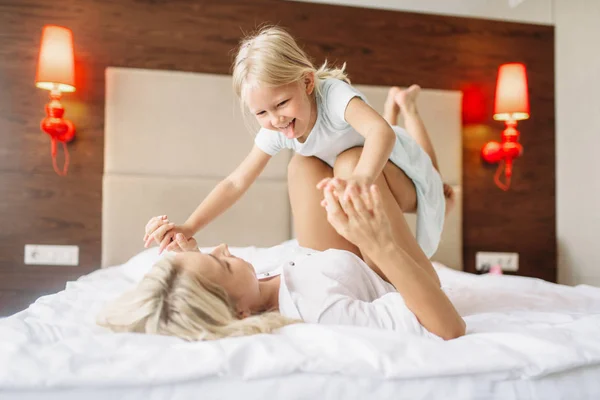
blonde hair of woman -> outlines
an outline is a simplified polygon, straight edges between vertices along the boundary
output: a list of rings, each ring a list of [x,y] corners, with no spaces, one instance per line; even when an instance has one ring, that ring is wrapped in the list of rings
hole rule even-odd
[[[174,336],[190,341],[207,340],[272,332],[279,328],[299,321],[292,320],[272,311],[251,315],[248,309],[241,309],[225,288],[203,276],[197,262],[190,257],[200,257],[201,252],[193,253],[188,252],[164,257],[155,264],[134,289],[122,295],[107,305],[98,316],[97,323],[116,332],[133,332]],[[240,284],[248,285],[247,281]]]

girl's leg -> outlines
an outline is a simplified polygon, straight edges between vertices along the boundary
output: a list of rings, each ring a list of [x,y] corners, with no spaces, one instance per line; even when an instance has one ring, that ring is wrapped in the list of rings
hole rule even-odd
[[[408,89],[403,90],[398,87],[393,87],[389,90],[384,109],[384,117],[390,125],[397,125],[398,112],[402,112],[406,130],[424,150],[429,156],[435,169],[439,171],[436,154],[427,131],[417,109],[416,101],[421,89],[418,85],[411,85]],[[446,200],[446,215],[451,211],[455,204],[455,196],[452,187],[444,182],[444,193]]]
[[[306,157],[295,154],[288,166],[288,189],[296,235],[299,245],[305,247],[323,251],[331,248],[347,250],[361,256],[359,249],[337,233],[327,220],[327,215],[325,210],[320,204],[323,198],[323,193],[315,187],[323,179],[333,177],[333,169],[316,157]]]
[[[388,161],[382,173],[375,182],[380,190],[383,204],[392,226],[394,237],[399,246],[404,250],[439,284],[439,279],[431,263],[415,239],[404,217],[404,212],[415,212],[417,204],[416,190],[412,181],[403,171],[394,164]],[[343,179],[349,178],[358,162],[363,148],[359,147],[350,149],[338,156],[334,169],[334,175]],[[386,279],[380,270],[363,253],[363,258],[370,267],[381,276]]]
[[[383,117],[391,126],[398,125],[398,116],[400,111],[400,107],[396,101],[396,95],[403,90],[398,87],[391,87],[388,92],[388,95],[385,102],[384,106],[384,110]]]
[[[395,94],[394,100],[398,106],[403,117],[406,130],[424,150],[430,157],[435,169],[439,171],[436,155],[428,133],[418,112],[416,101],[421,89],[419,85],[411,85],[407,90],[398,90]]]

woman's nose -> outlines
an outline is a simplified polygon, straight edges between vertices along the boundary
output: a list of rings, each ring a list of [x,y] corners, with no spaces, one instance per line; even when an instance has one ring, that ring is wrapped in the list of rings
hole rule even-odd
[[[219,253],[226,256],[230,256],[230,254],[229,249],[227,244],[223,243],[220,245],[219,245],[217,249],[218,249]]]
[[[221,244],[215,247],[211,253],[211,254],[216,255],[221,255],[223,253],[223,249],[225,245],[224,243]]]

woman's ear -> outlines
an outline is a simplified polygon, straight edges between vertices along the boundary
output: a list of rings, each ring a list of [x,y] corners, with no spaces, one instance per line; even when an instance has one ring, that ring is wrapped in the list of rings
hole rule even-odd
[[[305,74],[303,82],[305,86],[305,90],[307,94],[307,95],[311,95],[313,93],[315,86],[315,76],[314,72],[309,72]]]

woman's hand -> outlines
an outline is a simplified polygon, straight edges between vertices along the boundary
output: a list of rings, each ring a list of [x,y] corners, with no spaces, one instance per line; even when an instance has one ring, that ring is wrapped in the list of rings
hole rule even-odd
[[[184,227],[170,222],[165,214],[150,219],[145,228],[145,234],[144,239],[146,248],[150,246],[155,241],[159,246],[159,255],[165,250],[174,251],[193,251],[193,247],[197,248],[197,243]],[[175,237],[181,235],[181,240]]]
[[[337,178],[328,182],[323,189],[325,198],[322,204],[326,209],[328,221],[339,234],[360,248],[366,250],[370,250],[383,247],[394,242],[391,226],[381,200],[381,195],[377,186],[373,184],[361,192],[356,186],[346,185],[344,181]],[[343,193],[342,196],[336,193]],[[340,192],[343,187],[344,191]]]
[[[185,235],[181,233],[176,233],[175,238],[166,248],[167,251],[180,252],[190,252],[194,251],[196,252],[200,252],[197,242],[193,236],[188,239]]]
[[[332,185],[334,188],[334,195],[340,198],[348,199],[351,191],[356,190],[361,194],[361,197],[368,208],[372,209],[373,207],[369,193],[369,186],[372,184],[365,178],[352,177],[348,179],[343,179],[335,177],[337,178],[325,178],[317,184],[317,189],[324,190],[328,185]],[[322,206],[327,202],[323,199]]]

